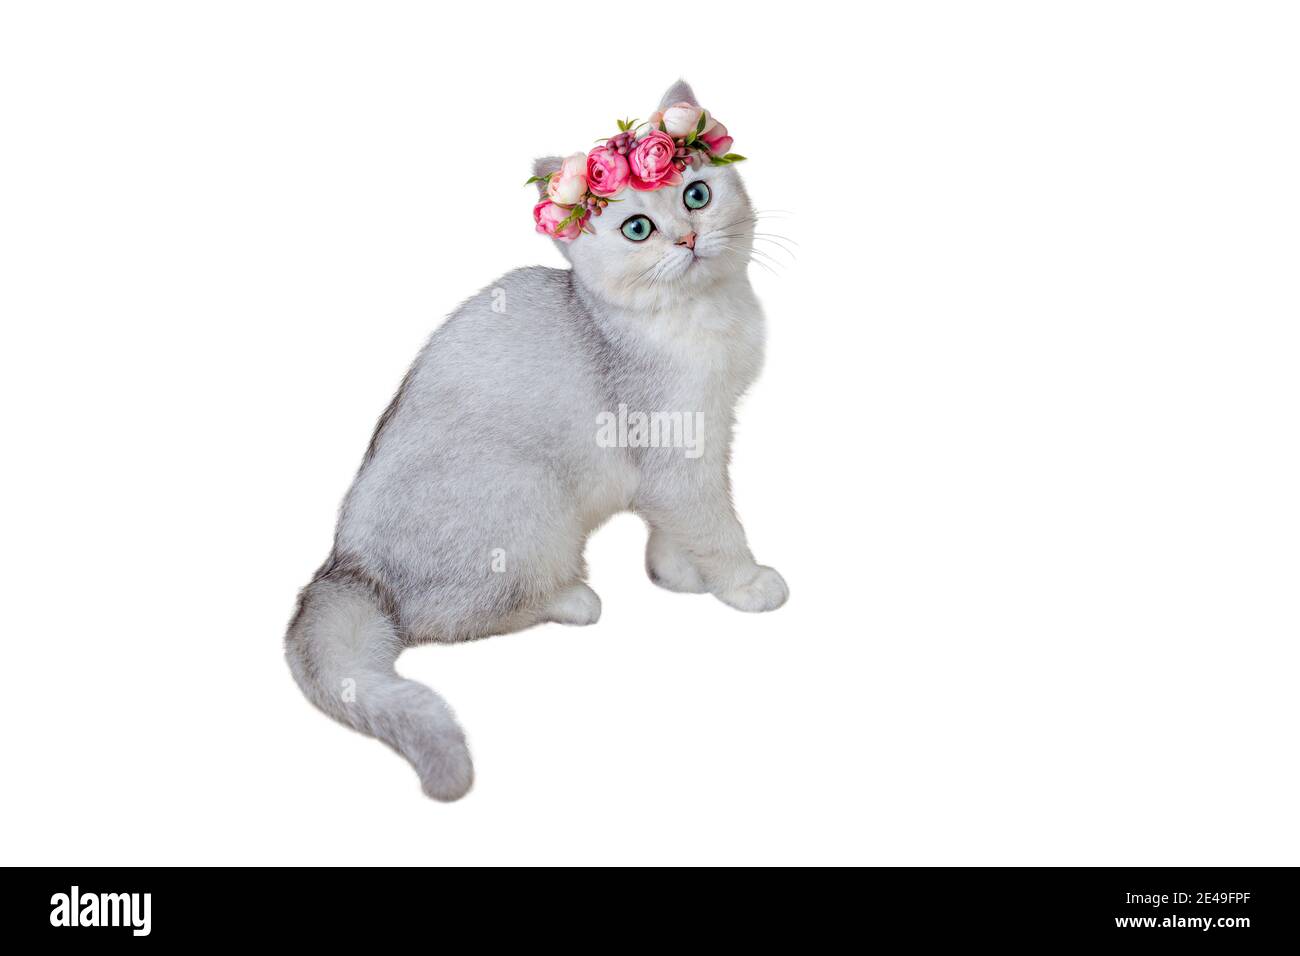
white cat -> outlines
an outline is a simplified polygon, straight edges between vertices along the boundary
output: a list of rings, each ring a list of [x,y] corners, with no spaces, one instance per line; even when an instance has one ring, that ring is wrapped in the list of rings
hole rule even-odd
[[[583,551],[588,535],[616,512],[632,510],[650,526],[646,563],[652,581],[670,590],[712,594],[740,611],[772,611],[787,600],[786,583],[775,570],[756,564],[730,500],[728,466],[734,406],[762,366],[764,319],[747,277],[756,216],[734,165],[685,169],[682,185],[645,192],[628,189],[574,242],[557,244],[573,266],[568,270],[533,267],[511,272],[464,304],[431,336],[383,416],[341,511],[332,554],[303,592],[285,641],[290,668],[308,698],[329,715],[394,747],[413,764],[429,797],[456,800],[471,787],[473,772],[463,733],[445,702],[427,687],[396,675],[393,662],[405,647],[431,642],[458,642],[552,622],[583,626],[598,621],[601,600],[585,582]],[[625,441],[597,441],[602,424],[625,405],[624,417],[669,412],[701,424],[692,453],[632,428]],[[664,105],[696,101],[688,85],[679,82],[665,94]],[[557,157],[537,161],[538,176],[559,168]]]

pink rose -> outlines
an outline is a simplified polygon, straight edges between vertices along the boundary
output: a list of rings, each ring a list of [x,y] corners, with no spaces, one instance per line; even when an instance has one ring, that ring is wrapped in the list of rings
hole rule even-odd
[[[674,164],[676,145],[670,136],[660,130],[653,130],[637,141],[628,157],[631,169],[630,185],[635,189],[646,191],[681,184],[681,176]]]
[[[699,135],[699,140],[705,144],[713,155],[721,156],[726,154],[730,149],[734,141],[728,134],[726,127],[718,122],[712,121],[703,133]]]
[[[587,157],[580,152],[564,158],[561,169],[552,175],[547,186],[547,194],[552,201],[559,204],[571,206],[577,203],[587,191]]]
[[[613,197],[628,184],[630,176],[630,166],[627,158],[607,146],[598,146],[587,155],[586,179],[589,191],[594,195],[602,197]]]
[[[560,225],[573,211],[548,200],[543,200],[534,206],[534,215],[537,231],[558,240],[568,242],[578,237],[589,216],[588,212],[584,211],[579,219],[570,223],[561,230]]]

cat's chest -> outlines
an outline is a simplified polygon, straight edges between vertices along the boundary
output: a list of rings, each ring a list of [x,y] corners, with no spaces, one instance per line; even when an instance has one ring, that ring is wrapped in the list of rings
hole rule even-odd
[[[734,297],[720,301],[700,301],[656,316],[637,328],[626,382],[642,401],[669,411],[703,410],[732,405],[758,374],[762,362],[763,316],[755,299]]]

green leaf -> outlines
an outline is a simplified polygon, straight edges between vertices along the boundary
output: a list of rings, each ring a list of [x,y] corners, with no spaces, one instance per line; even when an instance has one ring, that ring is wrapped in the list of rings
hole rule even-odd
[[[746,157],[742,155],[734,153],[728,153],[724,158],[731,163],[745,161]]]
[[[580,203],[573,207],[567,216],[556,225],[556,232],[562,231],[570,225],[581,220],[587,211],[584,205]]]
[[[553,173],[549,173],[543,176],[532,176],[525,182],[524,186],[539,182],[548,183]]]
[[[701,134],[705,128],[707,116],[707,111],[701,110],[700,116],[697,125],[695,132],[696,135]]]

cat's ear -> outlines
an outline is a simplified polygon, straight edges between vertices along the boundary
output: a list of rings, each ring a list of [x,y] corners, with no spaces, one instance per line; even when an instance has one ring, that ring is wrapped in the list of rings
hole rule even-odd
[[[659,106],[660,112],[673,104],[684,102],[698,108],[699,104],[690,85],[680,78],[665,93]]]
[[[559,171],[564,159],[560,156],[546,156],[535,159],[533,165],[533,176],[540,177],[536,184],[540,194],[544,199],[547,183],[540,178]]]

